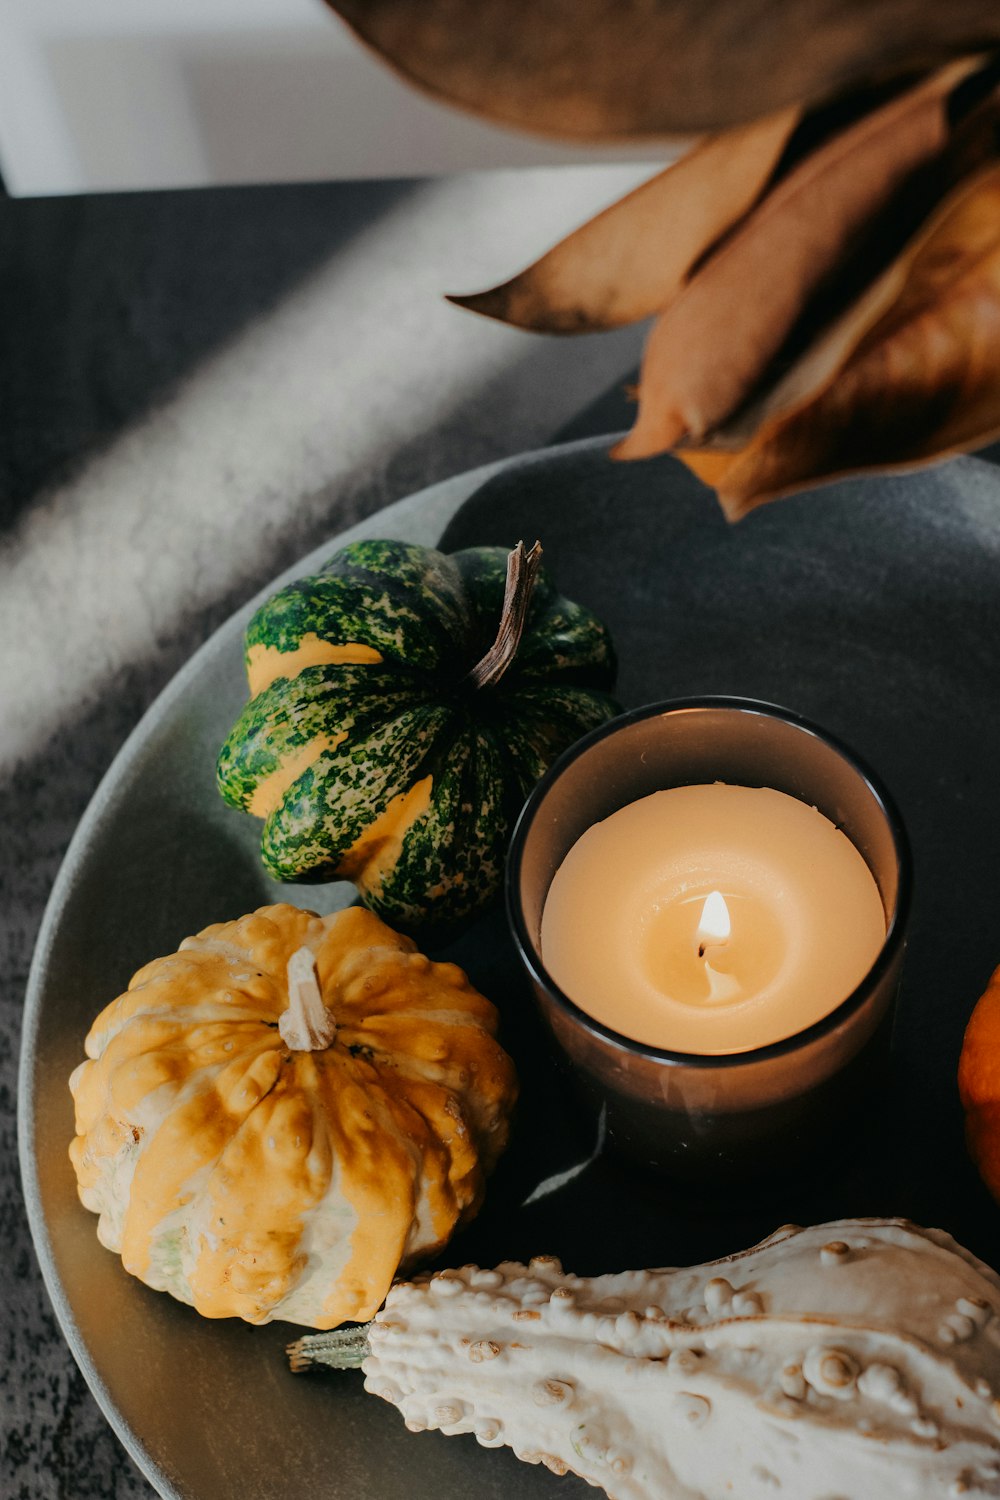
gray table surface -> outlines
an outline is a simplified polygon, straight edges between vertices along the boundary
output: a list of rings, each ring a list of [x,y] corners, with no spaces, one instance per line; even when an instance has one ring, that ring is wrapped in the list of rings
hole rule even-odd
[[[0,1493],[12,1500],[150,1496],[152,1492],[108,1428],[60,1336],[35,1263],[21,1200],[15,1141],[16,1066],[24,990],[32,948],[49,890],[76,822],[121,742],[170,676],[238,603],[323,539],[414,489],[496,457],[623,425],[622,384],[637,362],[641,333],[633,329],[581,342],[535,338],[461,314],[439,296],[501,279],[650,170],[617,166],[474,174],[431,182],[328,185],[17,202],[0,197],[0,659],[0,1237],[5,1289],[0,1302]]]

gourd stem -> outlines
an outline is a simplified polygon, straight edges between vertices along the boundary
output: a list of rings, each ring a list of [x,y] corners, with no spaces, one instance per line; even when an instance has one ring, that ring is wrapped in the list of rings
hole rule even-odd
[[[506,582],[499,629],[493,645],[467,675],[465,681],[477,688],[492,686],[499,681],[514,659],[521,641],[542,556],[541,544],[537,541],[529,551],[525,551],[524,542],[520,540],[508,556]]]
[[[324,1365],[337,1369],[347,1369],[358,1368],[371,1351],[368,1336],[371,1322],[351,1328],[333,1330],[319,1334],[305,1336],[287,1346],[286,1350],[292,1372],[303,1373],[317,1365]]]
[[[287,976],[289,1005],[278,1019],[279,1034],[291,1050],[321,1050],[331,1045],[336,1035],[336,1021],[324,1003],[318,980],[314,953],[306,946],[302,946],[293,953],[287,964]]]

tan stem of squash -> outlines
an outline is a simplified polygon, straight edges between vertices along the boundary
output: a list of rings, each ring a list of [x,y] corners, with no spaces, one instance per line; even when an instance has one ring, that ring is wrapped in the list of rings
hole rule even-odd
[[[541,544],[537,540],[530,550],[526,551],[523,541],[519,541],[508,557],[504,597],[498,633],[492,646],[467,675],[466,681],[476,688],[492,686],[499,681],[514,659],[521,641],[542,556]]]
[[[336,1022],[324,1003],[318,981],[314,953],[304,945],[296,950],[288,961],[287,974],[289,1005],[279,1018],[278,1027],[283,1041],[292,1050],[321,1050],[331,1045],[336,1035]]]
[[[296,1373],[303,1373],[320,1365],[338,1369],[358,1368],[371,1351],[368,1334],[373,1324],[369,1323],[345,1329],[337,1329],[317,1335],[305,1336],[285,1347],[291,1370]]]

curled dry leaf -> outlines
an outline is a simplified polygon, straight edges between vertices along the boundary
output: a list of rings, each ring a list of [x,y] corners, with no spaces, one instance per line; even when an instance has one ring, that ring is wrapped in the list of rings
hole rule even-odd
[[[706,139],[691,152],[572,233],[529,268],[505,284],[477,294],[449,298],[460,306],[517,326],[547,332],[590,332],[644,319],[661,310],[676,296],[695,262],[752,207],[766,187],[801,115],[799,109],[789,109],[745,127]]]
[[[634,458],[672,449],[718,492],[730,517],[803,486],[864,468],[905,466],[969,446],[1000,429],[1000,58],[955,56],[1000,42],[1000,4],[992,0],[649,0],[329,0],[365,41],[414,81],[472,110],[544,132],[609,140],[756,122],[722,132],[563,241],[526,272],[490,291],[453,301],[519,326],[563,332],[609,327],[659,313],[643,364],[638,421],[615,455]]]
[[[1000,165],[995,165],[954,190],[936,216],[872,290],[862,310],[853,310],[828,336],[826,368],[817,386],[797,404],[765,419],[740,451],[680,451],[678,456],[717,491],[728,516],[734,520],[759,504],[811,483],[871,467],[903,467],[956,452],[1000,434]],[[823,370],[822,346],[813,355],[813,371]]]
[[[706,439],[703,448],[730,454],[746,447],[759,429],[772,419],[801,407],[835,376],[862,338],[899,296],[907,277],[908,252],[913,253],[920,237],[932,228],[943,201],[997,160],[1000,141],[1000,90],[987,87],[1000,68],[996,63],[972,82],[986,81],[987,90],[960,123],[942,156],[911,185],[907,216],[893,215],[896,257],[890,255],[885,270],[864,286],[854,301],[847,299],[842,311],[821,327],[814,338],[799,338],[802,352],[771,380],[763,380],[748,402],[718,425]]]
[[[941,153],[949,134],[947,105],[950,94],[978,65],[971,59],[948,66],[894,98],[821,146],[784,177],[663,312],[651,334],[643,360],[638,421],[615,455],[631,459],[661,452],[685,439],[698,440],[746,401],[785,343],[811,296],[842,265],[858,235],[917,169]]]
[[[793,125],[790,112],[759,123],[759,130],[724,133],[574,234],[506,286],[463,302],[509,321],[553,329],[605,326],[662,305],[643,363],[638,421],[614,453],[624,459],[674,450],[711,486],[733,519],[763,501],[833,476],[871,467],[897,467],[972,445],[1000,430],[1000,395],[990,345],[1000,300],[993,259],[994,171],[1000,171],[1000,60],[979,57],[959,60],[918,81],[845,101]],[[745,211],[735,214],[737,174],[728,168],[752,160],[758,174],[745,182]],[[719,212],[712,225],[702,205],[714,202]],[[712,197],[720,181],[729,193]]]
[[[993,0],[771,0],[327,0],[364,41],[414,83],[448,101],[495,120],[562,137],[611,140],[716,130],[800,103],[814,104],[863,80],[925,70],[956,55],[1000,42],[1000,6]]]

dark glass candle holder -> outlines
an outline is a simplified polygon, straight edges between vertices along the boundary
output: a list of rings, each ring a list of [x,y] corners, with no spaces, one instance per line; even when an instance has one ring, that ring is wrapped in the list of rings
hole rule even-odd
[[[608,1139],[618,1150],[651,1167],[689,1178],[734,1178],[795,1163],[846,1136],[861,1117],[886,1060],[911,896],[912,868],[906,831],[887,792],[844,746],[794,713],[750,699],[704,698],[654,704],[629,712],[583,738],[560,758],[529,798],[513,836],[507,871],[508,914],[515,941],[546,1022],[586,1100],[606,1112]],[[578,1007],[547,972],[539,944],[543,909],[554,876],[574,844],[592,825],[654,791],[717,782],[776,789],[814,806],[846,834],[868,864],[883,903],[886,939],[864,980],[827,1015],[795,1035],[753,1050],[712,1055],[669,1051],[622,1036]]]

